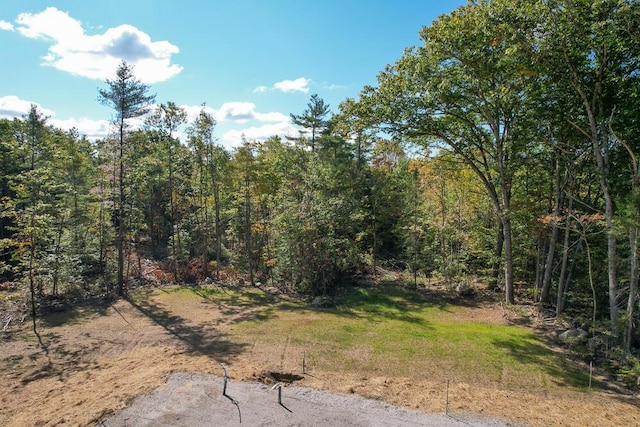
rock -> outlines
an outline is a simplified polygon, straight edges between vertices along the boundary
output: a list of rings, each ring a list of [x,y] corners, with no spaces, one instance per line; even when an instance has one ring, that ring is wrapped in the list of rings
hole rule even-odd
[[[320,308],[328,308],[332,307],[336,304],[335,303],[332,299],[332,298],[325,296],[317,296],[312,300],[311,304],[313,307]]]
[[[588,336],[588,332],[580,328],[573,328],[567,330],[563,332],[558,335],[558,340],[563,343],[574,342],[583,342],[587,340]]]
[[[456,289],[456,293],[461,297],[471,297],[475,296],[476,292],[475,289],[466,283],[461,283],[457,285]]]

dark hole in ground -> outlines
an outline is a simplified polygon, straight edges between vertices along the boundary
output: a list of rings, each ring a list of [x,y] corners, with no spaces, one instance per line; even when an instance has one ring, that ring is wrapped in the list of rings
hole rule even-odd
[[[301,375],[291,373],[271,371],[265,371],[260,374],[257,378],[258,381],[267,384],[282,383],[286,384],[290,384],[303,379],[304,377]]]

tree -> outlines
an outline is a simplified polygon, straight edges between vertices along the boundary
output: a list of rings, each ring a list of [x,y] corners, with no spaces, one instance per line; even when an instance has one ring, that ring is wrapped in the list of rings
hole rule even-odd
[[[222,246],[223,235],[222,212],[222,199],[221,188],[224,181],[228,177],[230,156],[224,148],[216,144],[213,134],[216,124],[215,118],[205,110],[207,105],[203,104],[197,118],[187,129],[188,139],[197,167],[194,171],[194,178],[197,182],[199,201],[198,205],[201,212],[203,233],[201,233],[202,244],[200,249],[206,274],[208,270],[209,249],[210,223],[210,216],[208,212],[208,199],[212,194],[213,198],[215,245],[215,264],[216,278],[219,278],[219,273],[222,260]]]
[[[495,216],[492,212],[490,203],[484,195],[476,177],[469,167],[455,155],[444,150],[440,151],[426,158],[419,164],[425,202],[423,219],[434,233],[433,252],[433,266],[448,283],[467,272],[482,275],[483,268],[490,266],[494,255],[490,236],[495,228]]]
[[[327,124],[326,117],[330,111],[330,106],[324,102],[325,101],[316,94],[312,94],[310,101],[307,105],[307,109],[300,115],[289,114],[294,124],[302,127],[311,133],[311,152],[315,151],[315,147],[316,139],[320,132],[326,128]]]
[[[174,137],[174,133],[178,130],[179,126],[186,122],[186,112],[183,108],[179,107],[172,101],[159,105],[150,117],[144,122],[155,134],[157,141],[162,147],[167,156],[168,178],[169,207],[171,231],[171,235],[172,263],[174,276],[177,280],[177,267],[176,262],[179,266],[180,260],[178,254],[182,252],[179,225],[176,224],[177,219],[174,183],[175,156],[174,152],[179,141]]]
[[[235,203],[237,211],[236,220],[236,233],[241,236],[244,248],[244,253],[242,258],[246,263],[249,275],[250,283],[253,287],[255,284],[255,267],[256,263],[253,240],[254,224],[252,214],[254,207],[254,202],[252,196],[253,189],[255,186],[256,175],[255,160],[255,145],[244,138],[242,145],[236,149],[233,165],[235,172],[237,190]]]
[[[57,215],[54,247],[50,256],[53,262],[49,262],[53,284],[52,295],[57,296],[59,292],[78,292],[84,284],[83,276],[95,266],[97,261],[94,234],[89,231],[94,224],[93,217],[94,198],[89,192],[91,178],[95,173],[91,143],[86,138],[78,136],[77,129],[73,128],[67,132],[57,129],[51,129],[53,155],[52,162],[54,178],[62,193],[56,207]]]
[[[60,216],[61,204],[61,187],[54,177],[54,170],[52,162],[53,153],[49,129],[46,124],[47,118],[32,104],[29,112],[21,123],[15,123],[18,144],[23,155],[24,163],[20,172],[10,179],[9,185],[15,197],[2,200],[3,216],[10,215],[15,226],[11,227],[13,231],[14,248],[13,257],[17,265],[17,272],[25,281],[29,289],[33,331],[39,337],[36,327],[37,300],[44,295],[44,284],[48,281],[47,254],[52,249],[55,231],[55,220]]]
[[[2,205],[2,201],[7,201],[15,198],[15,192],[12,188],[12,178],[19,174],[23,167],[20,154],[20,149],[16,131],[14,129],[21,123],[16,119],[12,121],[5,119],[0,119],[0,168],[3,172],[0,176],[0,278],[11,277],[12,263],[12,255],[15,249],[15,243],[12,238],[15,221],[12,217],[12,213],[8,207]]]
[[[339,113],[332,117],[330,125],[334,133],[346,140],[351,140],[355,143],[357,164],[359,170],[364,163],[366,153],[375,139],[375,128],[367,119],[367,115],[362,113],[363,106],[356,102],[354,99],[349,98],[339,104]]]
[[[498,236],[504,236],[505,296],[508,303],[514,303],[513,285],[512,194],[513,178],[518,169],[522,167],[528,143],[534,140],[527,130],[530,93],[535,87],[525,63],[529,52],[526,40],[534,40],[535,21],[526,8],[515,8],[509,0],[502,0],[461,7],[449,15],[444,15],[430,27],[424,27],[420,34],[425,46],[406,50],[404,56],[393,66],[389,66],[378,76],[379,88],[366,87],[361,96],[361,102],[369,106],[369,111],[387,130],[403,139],[412,139],[423,144],[442,144],[464,160],[479,178],[492,202],[501,226]]]
[[[619,148],[614,132],[617,127],[623,129],[629,121],[629,109],[637,111],[637,105],[627,102],[631,94],[637,95],[639,79],[637,70],[640,65],[640,46],[634,33],[640,23],[640,4],[631,0],[599,0],[591,2],[558,1],[547,1],[546,17],[540,29],[539,46],[541,60],[552,78],[565,84],[573,92],[568,95],[576,107],[573,114],[566,118],[583,136],[590,144],[593,157],[597,168],[607,230],[607,254],[609,311],[612,327],[618,319],[618,246],[615,226],[617,221],[616,198],[617,176],[613,169],[613,157]],[[634,181],[627,176],[627,182]]]
[[[124,249],[125,239],[127,234],[125,216],[126,197],[125,192],[125,175],[126,137],[129,120],[146,114],[155,99],[155,95],[148,95],[149,86],[142,83],[135,78],[133,66],[129,65],[123,60],[116,71],[116,79],[112,80],[106,79],[107,89],[99,89],[98,100],[103,104],[113,109],[115,114],[113,122],[117,130],[117,142],[115,155],[116,167],[114,173],[117,173],[118,192],[114,200],[114,224],[116,231],[116,244],[118,255],[117,290],[119,296],[125,295],[126,291],[124,281]]]

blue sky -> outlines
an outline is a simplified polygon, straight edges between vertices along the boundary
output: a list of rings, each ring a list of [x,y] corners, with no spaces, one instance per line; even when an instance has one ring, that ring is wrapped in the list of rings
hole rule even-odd
[[[33,102],[50,117],[49,122],[61,128],[75,127],[92,139],[107,136],[112,112],[97,102],[97,90],[105,87],[105,79],[114,77],[117,65],[123,59],[134,65],[136,77],[150,85],[158,103],[172,101],[186,109],[194,118],[203,102],[218,121],[215,136],[227,147],[237,146],[242,135],[251,140],[261,140],[273,135],[296,135],[297,131],[288,118],[290,113],[299,114],[305,109],[311,95],[316,93],[336,111],[339,103],[348,98],[355,98],[366,84],[375,84],[378,72],[401,57],[404,48],[420,44],[418,31],[441,15],[465,4],[466,0],[251,0],[180,0],[120,0],[16,1],[0,0],[0,42],[3,65],[0,69],[0,118],[22,117]]]

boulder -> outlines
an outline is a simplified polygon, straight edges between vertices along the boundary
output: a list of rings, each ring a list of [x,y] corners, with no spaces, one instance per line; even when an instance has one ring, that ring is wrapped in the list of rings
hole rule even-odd
[[[312,300],[311,305],[316,308],[330,308],[336,305],[335,304],[335,303],[332,298],[331,298],[327,296],[317,296]]]
[[[574,328],[566,330],[558,335],[558,340],[563,343],[574,342],[585,342],[588,337],[588,332],[580,328]]]
[[[475,296],[476,292],[474,288],[468,284],[466,283],[461,283],[456,286],[456,293],[461,297],[471,297]]]

